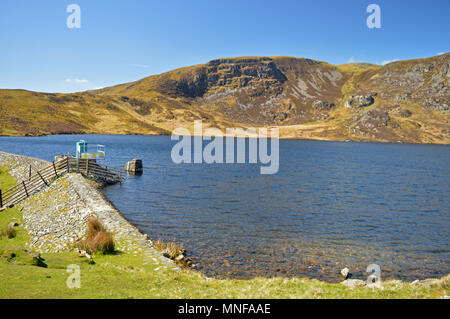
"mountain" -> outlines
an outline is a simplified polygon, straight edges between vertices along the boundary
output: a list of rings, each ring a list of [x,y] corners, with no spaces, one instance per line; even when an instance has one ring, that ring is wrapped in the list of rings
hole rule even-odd
[[[182,68],[136,81],[102,89],[70,94],[58,94],[40,93],[21,90],[0,90],[0,135],[31,135],[85,133],[130,134],[169,134],[175,128],[181,126],[192,128],[194,119],[203,119],[204,126],[225,127],[280,127],[280,137],[317,139],[450,144],[450,52],[436,57],[395,62],[382,66],[365,63],[354,63],[335,66],[328,63],[304,58],[280,57],[248,57],[217,59],[205,64]]]

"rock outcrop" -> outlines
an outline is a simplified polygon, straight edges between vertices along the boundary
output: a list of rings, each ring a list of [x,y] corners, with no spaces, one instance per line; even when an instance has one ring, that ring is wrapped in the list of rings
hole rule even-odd
[[[335,105],[334,103],[330,103],[326,101],[315,101],[312,105],[314,109],[320,110],[322,111],[326,111],[330,110],[335,107]]]
[[[346,101],[345,105],[347,108],[354,107],[366,107],[372,105],[375,101],[374,97],[378,94],[375,93],[374,94],[364,95],[352,95],[350,99]]]

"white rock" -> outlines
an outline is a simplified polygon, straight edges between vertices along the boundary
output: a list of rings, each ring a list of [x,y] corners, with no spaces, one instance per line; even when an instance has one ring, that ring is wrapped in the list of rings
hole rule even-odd
[[[366,282],[362,280],[356,279],[348,279],[342,282],[341,283],[341,284],[353,289],[354,288],[358,287],[362,287],[366,285]]]
[[[349,268],[345,268],[343,269],[342,269],[340,273],[341,273],[341,276],[345,279],[347,279],[349,275]]]

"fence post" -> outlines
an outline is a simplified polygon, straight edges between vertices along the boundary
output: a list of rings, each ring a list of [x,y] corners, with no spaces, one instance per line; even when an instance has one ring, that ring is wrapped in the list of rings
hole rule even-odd
[[[48,184],[42,176],[38,170],[37,173],[42,180],[47,187],[48,185]]]
[[[32,175],[32,167],[30,164],[29,169],[29,181],[31,179]]]
[[[25,181],[22,181],[23,186],[26,194],[27,196],[28,198],[29,196],[25,183]]]
[[[58,176],[56,168],[54,160],[52,163],[53,165],[55,176],[55,177],[59,177]]]
[[[70,173],[70,164],[69,157],[67,157],[67,173]]]
[[[2,192],[0,188],[0,210],[3,206],[2,193]]]
[[[89,166],[89,159],[86,159],[86,162],[85,175],[88,176]]]

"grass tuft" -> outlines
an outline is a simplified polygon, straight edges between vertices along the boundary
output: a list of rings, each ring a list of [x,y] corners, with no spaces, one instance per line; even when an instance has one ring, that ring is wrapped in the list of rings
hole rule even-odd
[[[174,242],[168,242],[166,243],[159,239],[152,243],[155,249],[163,254],[163,256],[172,260],[178,265],[188,268],[193,266],[193,261],[189,258],[185,257],[186,250],[181,246]]]
[[[166,243],[159,239],[158,240],[154,242],[154,248],[162,253],[166,257],[171,259],[174,260],[178,257],[183,255],[185,252],[185,250],[175,242],[168,242]]]
[[[78,248],[84,250],[90,254],[93,254],[99,252],[103,254],[111,254],[115,252],[115,247],[113,237],[110,233],[108,233],[102,224],[98,219],[94,217],[90,217],[88,220],[88,227],[86,239],[83,240],[78,243]]]
[[[11,224],[6,227],[6,229],[1,233],[0,234],[0,238],[5,236],[9,238],[10,239],[15,238],[17,234],[15,228],[14,229],[14,225]]]
[[[167,243],[165,251],[174,259],[184,254],[185,250],[180,246],[174,242],[171,242]]]

